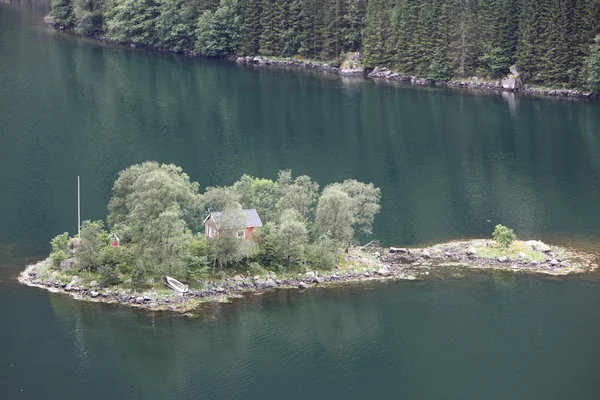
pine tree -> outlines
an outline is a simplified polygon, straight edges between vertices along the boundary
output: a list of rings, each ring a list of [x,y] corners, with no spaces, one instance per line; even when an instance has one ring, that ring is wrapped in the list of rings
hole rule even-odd
[[[364,62],[367,67],[386,66],[390,64],[391,58],[391,54],[389,53],[388,44],[390,40],[390,20],[389,5],[387,0],[370,0],[367,6],[366,19],[366,26],[365,26],[363,47],[364,53]]]
[[[596,92],[600,92],[600,35],[595,37],[594,45],[593,43],[590,47],[589,56],[587,57],[585,65],[585,83],[587,88],[592,91]]]
[[[259,54],[270,56],[277,54],[277,34],[275,15],[275,6],[276,8],[275,0],[262,0],[261,29],[259,49]]]
[[[345,12],[342,17],[340,33],[342,44],[342,51],[346,52],[351,51],[357,51],[360,49],[362,42],[362,34],[365,22],[365,10],[363,7],[363,3],[359,0],[346,0]]]
[[[238,54],[250,56],[258,54],[260,46],[261,16],[261,0],[245,0],[240,2],[240,39],[238,51]]]

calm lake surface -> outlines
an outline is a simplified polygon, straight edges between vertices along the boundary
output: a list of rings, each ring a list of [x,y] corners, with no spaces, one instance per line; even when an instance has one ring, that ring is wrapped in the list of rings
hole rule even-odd
[[[371,182],[382,188],[383,201],[373,237],[387,244],[416,245],[458,238],[489,236],[495,223],[510,225],[520,236],[576,245],[591,251],[598,251],[600,212],[600,104],[399,86],[298,71],[257,70],[236,65],[111,46],[48,29],[41,21],[49,6],[43,2],[0,3],[0,399],[182,399],[339,399],[600,399],[600,281],[597,274],[557,279],[496,274],[471,274],[465,278],[360,286],[332,290],[284,291],[222,305],[209,305],[194,319],[77,301],[18,285],[14,279],[23,266],[48,254],[50,238],[64,231],[76,232],[76,176],[82,178],[82,218],[104,220],[111,187],[120,169],[145,160],[177,163],[203,186],[230,184],[244,173],[274,178],[280,168],[311,176],[323,185],[348,178]]]

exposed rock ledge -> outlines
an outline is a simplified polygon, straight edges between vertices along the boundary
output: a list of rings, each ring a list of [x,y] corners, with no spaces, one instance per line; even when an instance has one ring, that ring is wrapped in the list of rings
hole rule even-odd
[[[79,300],[122,304],[154,310],[171,310],[179,312],[190,312],[204,302],[226,301],[247,293],[258,293],[279,288],[298,288],[302,290],[316,286],[323,286],[354,282],[392,279],[401,280],[425,279],[431,276],[460,273],[470,269],[511,271],[515,273],[562,275],[592,271],[599,267],[595,262],[597,255],[585,253],[560,247],[552,247],[537,241],[522,242],[524,251],[514,256],[493,257],[495,251],[490,240],[469,240],[446,243],[423,248],[354,248],[347,254],[345,266],[328,271],[309,271],[295,275],[278,278],[274,272],[268,272],[262,276],[248,276],[238,275],[217,281],[205,282],[204,289],[194,289],[182,296],[168,290],[137,292],[124,288],[102,288],[94,281],[87,285],[82,284],[80,278],[74,275],[69,283],[48,277],[44,278],[38,276],[38,269],[45,261],[28,266],[17,278],[23,284],[70,295]]]

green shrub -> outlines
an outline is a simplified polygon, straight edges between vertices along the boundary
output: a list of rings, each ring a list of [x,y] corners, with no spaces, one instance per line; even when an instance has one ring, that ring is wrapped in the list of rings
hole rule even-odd
[[[265,268],[262,267],[259,263],[255,262],[251,262],[249,265],[248,271],[250,275],[254,276],[255,275],[264,275],[266,272]]]
[[[98,271],[100,275],[99,279],[99,283],[103,286],[108,286],[120,284],[121,280],[117,268],[114,266],[109,265],[105,265],[100,267]]]
[[[148,272],[143,262],[142,261],[138,261],[135,266],[132,272],[131,277],[131,283],[132,287],[137,289],[145,287],[147,283],[147,278]]]
[[[513,230],[504,226],[499,224],[498,226],[497,224],[493,233],[493,240],[500,246],[506,248],[510,247],[510,246],[517,238]]]

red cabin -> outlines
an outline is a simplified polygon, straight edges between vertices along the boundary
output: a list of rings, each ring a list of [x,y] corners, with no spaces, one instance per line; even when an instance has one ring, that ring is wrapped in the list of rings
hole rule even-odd
[[[206,218],[204,222],[205,226],[205,234],[207,238],[212,238],[218,235],[220,230],[226,229],[224,226],[229,212],[232,215],[238,211],[226,211],[224,212],[211,212]],[[245,229],[241,229],[236,232],[237,237],[241,239],[250,239],[255,228],[263,226],[262,222],[256,210],[254,209],[241,210],[242,215],[245,220]],[[238,225],[243,226],[243,222]]]

